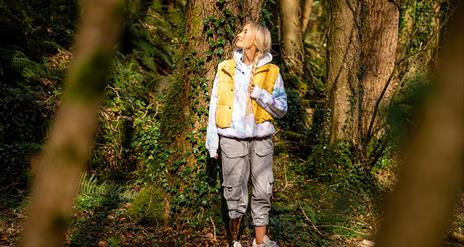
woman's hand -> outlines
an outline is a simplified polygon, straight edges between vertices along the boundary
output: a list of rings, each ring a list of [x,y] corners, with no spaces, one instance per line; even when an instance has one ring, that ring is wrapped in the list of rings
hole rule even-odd
[[[256,86],[252,83],[251,82],[248,88],[249,95],[251,95],[255,87]]]

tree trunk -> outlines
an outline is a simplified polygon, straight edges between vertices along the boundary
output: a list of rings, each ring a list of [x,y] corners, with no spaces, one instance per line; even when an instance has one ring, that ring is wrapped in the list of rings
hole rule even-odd
[[[331,111],[330,134],[330,142],[333,143],[337,140],[351,140],[356,130],[356,110],[357,103],[352,101],[356,99],[356,94],[352,95],[354,90],[358,88],[357,70],[360,56],[359,39],[359,31],[357,27],[360,7],[356,0],[332,0],[328,2],[329,17],[329,21],[327,57],[327,62],[328,66],[327,71],[328,107]]]
[[[362,92],[360,96],[361,106],[361,119],[360,138],[366,146],[371,137],[378,137],[381,133],[384,127],[383,121],[379,115],[379,108],[386,105],[390,100],[392,89],[392,78],[396,60],[396,50],[398,38],[399,10],[395,3],[387,0],[367,0],[364,7],[367,8],[367,15],[363,21],[367,26],[362,32],[363,41],[361,57],[362,57],[360,71],[360,85],[362,88]]]
[[[464,68],[464,30],[462,26],[463,20],[464,22],[462,5],[460,11],[456,12],[457,19],[451,36],[446,48],[444,56],[441,56],[439,68],[439,82],[434,85],[433,96],[429,100],[422,118],[420,126],[410,142],[403,146],[407,149],[403,153],[408,155],[400,173],[400,180],[389,199],[385,212],[385,219],[378,235],[376,246],[419,247],[426,247],[443,246],[442,241],[458,195],[462,191],[464,168],[463,164],[464,150],[464,91],[463,83]]]
[[[258,22],[261,18],[261,13],[263,4],[263,0],[245,0],[243,6],[242,10],[242,14],[244,14],[244,24],[248,21],[253,21]]]
[[[203,186],[208,180],[206,169],[207,153],[204,145],[206,132],[209,97],[216,69],[219,61],[231,57],[233,45],[231,41],[235,39],[235,33],[240,24],[238,16],[240,7],[239,0],[227,1],[221,5],[215,0],[193,0],[188,3],[187,16],[186,44],[181,48],[183,54],[175,72],[175,80],[169,90],[162,115],[160,129],[163,142],[156,166],[156,172],[163,175],[154,182],[162,187],[166,194],[165,218],[166,222],[173,214],[188,210],[192,213],[197,212],[201,206],[205,210],[210,210],[212,205],[205,205],[200,203],[214,201],[213,197],[217,194],[199,193],[195,186]],[[188,209],[179,205],[187,199],[191,205]],[[181,217],[186,218],[188,214],[184,213]]]
[[[34,172],[36,176],[34,180],[28,216],[24,224],[24,230],[20,244],[22,246],[63,246],[66,226],[70,219],[75,196],[78,192],[79,178],[82,170],[87,163],[90,156],[91,146],[97,122],[97,114],[101,94],[106,85],[106,78],[110,71],[111,59],[111,54],[119,33],[122,4],[120,0],[88,0],[83,13],[82,21],[76,44],[75,59],[68,73],[66,81],[63,101],[57,113],[50,136],[41,153],[34,164]]]
[[[328,37],[328,83],[329,103],[331,111],[330,142],[333,143],[338,140],[349,141],[355,144],[363,151],[371,137],[379,133],[383,127],[382,121],[377,114],[382,102],[387,102],[391,91],[390,82],[396,59],[396,47],[399,16],[397,6],[390,1],[358,0],[347,1],[341,0],[334,0],[329,2],[329,7],[331,12]]]
[[[283,44],[282,49],[282,56],[286,66],[288,70],[291,74],[302,76],[303,74],[304,57],[303,42],[303,36],[301,22],[301,9],[299,0],[280,0],[280,10],[281,30],[282,34],[281,36]]]
[[[306,0],[304,1],[303,10],[302,26],[302,30],[303,38],[308,31],[309,31],[308,28],[311,14],[312,10],[313,0]]]

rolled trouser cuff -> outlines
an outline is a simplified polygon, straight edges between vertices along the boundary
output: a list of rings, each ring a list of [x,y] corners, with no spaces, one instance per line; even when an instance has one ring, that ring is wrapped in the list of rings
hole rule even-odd
[[[267,226],[269,223],[268,217],[264,218],[266,219],[253,219],[253,226],[257,227],[260,226]]]

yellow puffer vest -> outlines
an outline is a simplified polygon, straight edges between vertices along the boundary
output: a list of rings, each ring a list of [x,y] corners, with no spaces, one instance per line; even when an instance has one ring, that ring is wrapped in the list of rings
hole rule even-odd
[[[233,58],[222,62],[218,66],[218,97],[216,113],[216,125],[220,128],[226,128],[231,126],[232,122],[232,116],[234,96],[234,75],[236,63]],[[279,67],[270,63],[256,69],[256,72],[253,78],[253,82],[252,83],[272,94],[274,84],[278,77],[279,73]],[[256,101],[252,98],[252,107],[256,123],[258,124],[267,121],[272,121],[273,117],[268,112],[258,105]]]

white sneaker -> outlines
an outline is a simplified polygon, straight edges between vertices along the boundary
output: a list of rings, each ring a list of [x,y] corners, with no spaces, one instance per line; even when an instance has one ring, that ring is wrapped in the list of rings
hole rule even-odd
[[[229,246],[232,247],[242,247],[241,243],[237,241],[233,241],[231,245]]]
[[[253,240],[253,242],[252,246],[255,247],[279,247],[276,242],[273,241],[269,239],[270,238],[266,235],[263,240],[264,241],[263,243],[258,245],[257,243],[256,245],[256,239]]]

